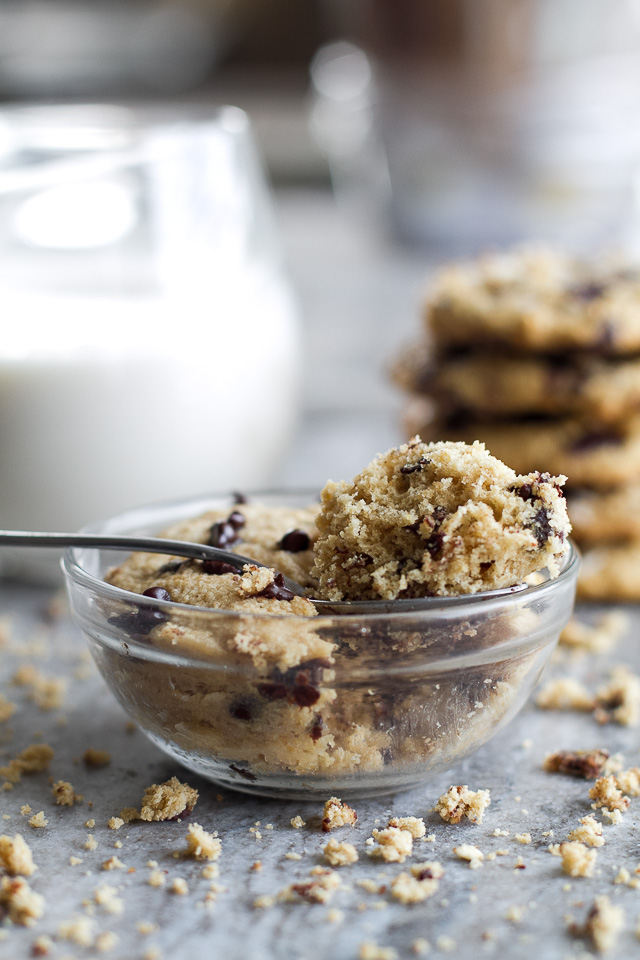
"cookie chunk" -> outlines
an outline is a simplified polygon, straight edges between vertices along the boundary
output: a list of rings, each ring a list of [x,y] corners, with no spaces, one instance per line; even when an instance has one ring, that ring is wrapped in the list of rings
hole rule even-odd
[[[444,436],[469,442],[479,439],[500,459],[512,465],[515,470],[523,473],[540,468],[554,474],[563,474],[570,477],[571,486],[603,490],[634,483],[640,479],[640,416],[636,415],[621,423],[597,426],[584,421],[569,418],[555,421],[505,421],[482,423],[468,422],[462,427],[445,419],[434,420],[424,408],[413,405],[412,416],[419,411],[427,416],[427,422],[421,425],[427,435],[435,440]],[[411,419],[408,424],[414,428],[421,424]]]
[[[548,415],[576,416],[603,424],[617,422],[640,408],[640,360],[613,361],[581,356],[531,356],[501,353],[492,353],[478,353],[438,357],[414,371],[413,377],[395,378],[411,393],[423,393],[434,398],[442,412],[453,414],[471,414],[478,419]]]
[[[628,543],[598,546],[586,551],[583,555],[578,581],[578,596],[587,600],[616,600],[625,602],[636,602],[640,600],[640,538]]]
[[[568,509],[575,537],[584,545],[594,545],[607,542],[624,542],[632,540],[640,540],[640,483],[634,483],[611,490],[578,490],[567,495]]]
[[[425,322],[439,345],[496,344],[531,352],[561,352],[568,349],[596,351],[608,356],[629,354],[640,350],[640,278],[636,271],[597,262],[590,264],[544,249],[527,249],[483,257],[473,262],[451,266],[442,270],[431,287],[425,307]]]
[[[318,578],[320,595],[332,600],[381,599],[469,593],[508,586],[522,581],[527,575],[546,566],[555,576],[565,552],[569,524],[561,488],[564,479],[537,473],[522,477],[488,453],[483,444],[446,443],[426,444],[417,438],[378,457],[352,481],[327,484],[322,493],[322,507],[317,519],[319,532],[313,574]]]

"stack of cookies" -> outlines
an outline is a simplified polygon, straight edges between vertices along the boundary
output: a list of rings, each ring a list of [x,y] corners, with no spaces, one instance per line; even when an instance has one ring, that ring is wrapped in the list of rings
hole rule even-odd
[[[423,439],[484,440],[490,452],[524,474],[535,468],[566,476],[569,511],[575,537],[584,554],[580,588],[583,598],[640,601],[640,272],[609,263],[588,263],[545,250],[527,250],[495,255],[441,270],[430,287],[425,303],[425,328],[421,341],[396,362],[394,379],[411,395],[405,416],[408,435],[419,433]]]

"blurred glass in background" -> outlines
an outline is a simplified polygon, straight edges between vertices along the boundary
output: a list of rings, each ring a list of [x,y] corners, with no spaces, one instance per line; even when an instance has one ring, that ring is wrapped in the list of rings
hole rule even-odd
[[[271,202],[253,144],[247,115],[235,108],[170,111],[161,107],[140,109],[107,106],[8,107],[0,112],[0,298],[3,320],[0,362],[0,528],[71,529],[137,504],[210,491],[269,485],[291,438],[298,415],[299,347],[296,311],[283,269]],[[25,554],[2,552],[11,568],[24,568]]]
[[[581,250],[612,243],[637,248],[640,139],[640,2],[636,0],[454,0],[357,0],[350,4],[327,0],[327,9],[344,41],[321,49],[311,67],[315,95],[312,127],[329,157],[338,189],[369,183],[371,199],[388,211],[400,235],[450,253],[469,252],[493,242],[504,244],[533,237],[553,240]]]

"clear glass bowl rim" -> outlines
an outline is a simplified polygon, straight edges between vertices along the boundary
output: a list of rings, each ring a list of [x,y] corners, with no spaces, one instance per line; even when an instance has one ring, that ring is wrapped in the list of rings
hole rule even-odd
[[[135,605],[137,609],[148,607],[170,611],[174,610],[197,617],[263,621],[285,621],[290,624],[297,621],[307,623],[311,619],[315,622],[349,625],[393,622],[401,617],[406,622],[424,622],[436,617],[455,615],[456,610],[466,618],[479,614],[517,606],[534,599],[545,599],[557,592],[569,581],[576,577],[580,563],[580,554],[573,540],[568,540],[568,547],[559,575],[510,594],[495,597],[482,593],[426,598],[426,606],[418,611],[379,612],[332,615],[320,613],[317,618],[299,616],[249,613],[191,605],[170,601],[162,601],[126,591],[92,575],[79,563],[78,554],[88,548],[70,548],[65,551],[61,564],[65,577],[80,587],[90,590],[102,599]],[[225,493],[165,501],[136,508],[82,528],[82,533],[100,533],[115,521],[131,519],[136,515],[143,524],[145,515],[174,508],[184,507],[187,512],[190,506],[203,505],[206,510],[207,501],[228,501],[231,494]],[[311,503],[317,496],[317,490],[278,490],[247,492],[249,503],[260,502],[260,497],[276,497],[307,498]],[[197,516],[197,513],[184,512],[185,518]],[[116,532],[113,527],[109,526],[109,532]]]

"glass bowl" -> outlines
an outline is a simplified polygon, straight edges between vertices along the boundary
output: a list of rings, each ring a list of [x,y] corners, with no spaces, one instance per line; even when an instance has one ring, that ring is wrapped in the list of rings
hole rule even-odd
[[[477,750],[519,711],[538,679],[573,608],[579,557],[572,545],[558,577],[504,596],[434,598],[426,609],[405,613],[307,617],[246,614],[146,598],[105,583],[103,575],[124,559],[122,553],[92,549],[68,550],[63,562],[73,618],[84,633],[102,675],[130,716],[155,744],[190,770],[221,785],[248,793],[279,797],[374,796],[411,788]],[[172,524],[215,508],[228,510],[235,502],[231,496],[183,500],[133,510],[87,529],[102,533],[155,533]],[[307,506],[314,498],[308,493],[258,494],[250,500],[268,505]]]

